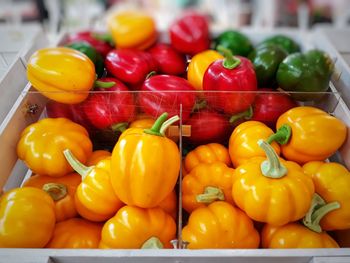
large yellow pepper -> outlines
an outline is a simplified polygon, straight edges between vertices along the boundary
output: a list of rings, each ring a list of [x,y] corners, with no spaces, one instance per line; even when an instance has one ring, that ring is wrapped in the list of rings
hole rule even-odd
[[[130,12],[124,12],[112,15],[107,21],[108,27],[117,48],[121,49],[126,48],[138,49],[143,50],[148,48],[156,42],[157,38],[157,33],[155,23],[152,17],[144,13],[140,12],[128,11]]]
[[[261,139],[265,140],[266,139],[273,134],[273,131],[267,126],[263,123],[256,121],[246,121],[237,126],[234,130],[230,137],[229,142],[229,152],[234,168],[242,164],[248,160],[253,157],[266,157],[264,150],[256,143]],[[280,150],[279,146],[275,141],[270,145],[272,145],[275,151],[279,156]]]
[[[63,103],[70,104],[74,104],[82,102],[88,97],[89,93],[88,91],[93,87],[96,76],[95,73],[95,67],[92,61],[87,56],[80,52],[70,48],[60,47],[54,47],[37,50],[30,58],[27,65],[27,76],[30,83],[45,96],[53,100]]]
[[[300,219],[305,216],[310,207],[314,191],[314,185],[311,178],[304,174],[301,168],[298,164],[280,159],[269,144],[260,139],[259,144],[265,151],[268,159],[261,157],[253,158],[236,168],[233,177],[233,182],[232,193],[236,205],[246,212],[248,216],[254,220],[280,226]]]
[[[1,221],[0,228],[0,248],[41,248],[45,246],[50,239],[54,229],[55,223],[55,219],[54,202],[50,196],[46,193],[43,190],[31,187],[26,187],[22,188],[17,188],[10,191],[3,195],[0,200],[0,217]]]
[[[182,230],[182,236],[183,240],[189,242],[188,248],[193,249],[209,249],[232,248],[258,248],[260,239],[258,233],[255,229],[252,221],[244,212],[228,203],[223,201],[217,201],[206,207],[202,207],[197,209],[191,213],[187,225]]]
[[[340,120],[317,108],[306,106],[300,106],[289,110],[279,117],[276,125],[277,131],[268,141],[276,141],[280,143],[283,156],[288,160],[298,162],[300,165],[310,161],[323,161],[335,153],[342,145],[346,139],[347,131],[346,125]]]
[[[203,90],[202,86],[204,74],[211,63],[219,59],[223,59],[223,56],[218,52],[214,50],[207,50],[202,52],[201,52],[192,57],[190,62],[188,66],[187,79],[192,85],[196,90]]]
[[[156,207],[174,188],[179,175],[180,163],[180,154],[177,145],[171,140],[163,136],[167,127],[178,120],[178,116],[175,116],[166,121],[168,115],[164,112],[157,120],[154,124],[151,129],[130,128],[123,132],[113,150],[112,155],[112,168],[111,181],[114,189],[121,201],[128,205],[133,205],[145,208]]]
[[[92,153],[92,142],[90,141],[88,133],[85,128],[65,118],[45,118],[25,128],[22,133],[19,141],[17,145],[17,154],[19,159],[23,160],[32,171],[37,174],[58,177],[65,175],[73,171],[73,169],[66,160],[63,154],[63,149],[70,149],[80,162],[85,163],[87,159]]]
[[[322,227],[318,231],[325,230],[325,231],[346,229],[350,228],[350,172],[345,167],[340,164],[331,162],[330,163],[318,162],[312,162],[306,163],[303,167],[304,172],[310,176],[314,183],[316,193],[326,202],[322,205],[318,204],[315,210],[310,212],[315,214],[318,210],[319,217],[312,220],[313,225],[320,226]],[[321,208],[323,212],[320,214]]]

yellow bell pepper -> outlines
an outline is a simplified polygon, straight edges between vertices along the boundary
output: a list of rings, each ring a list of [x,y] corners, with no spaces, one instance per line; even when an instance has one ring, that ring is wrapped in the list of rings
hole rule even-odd
[[[242,164],[248,160],[253,157],[266,157],[264,150],[256,143],[261,139],[265,140],[271,135],[273,134],[273,131],[267,126],[264,123],[256,121],[246,121],[237,126],[234,130],[230,137],[229,142],[229,152],[234,168]],[[271,144],[275,151],[279,155],[280,153],[280,149],[279,145],[275,142]]]
[[[103,150],[97,150],[93,152],[92,153],[88,159],[86,163],[87,166],[91,166],[95,165],[100,161],[106,159],[106,158],[111,156],[111,153],[109,151]]]
[[[65,175],[73,171],[73,169],[66,160],[63,154],[63,149],[70,149],[80,162],[85,163],[87,159],[92,153],[92,142],[90,141],[88,133],[85,128],[65,118],[45,118],[25,128],[22,133],[19,141],[17,145],[17,154],[19,159],[23,160],[32,171],[37,174],[58,177]]]
[[[157,35],[156,26],[154,21],[152,17],[146,14],[141,12],[130,11],[126,11],[121,13],[111,15],[107,20],[107,24],[110,32],[117,48],[122,49],[129,48],[143,50],[148,48],[154,44],[157,39]]]
[[[322,205],[318,204],[313,211],[309,211],[314,214],[318,211],[318,217],[312,220],[313,225],[317,227],[321,226],[318,231],[324,230],[326,231],[346,229],[350,228],[350,172],[345,167],[340,164],[332,162],[328,163],[314,161],[316,162],[307,162],[303,167],[304,172],[310,176],[314,183],[316,193],[326,202]]]
[[[260,239],[259,234],[255,229],[252,221],[244,212],[224,201],[216,201],[208,206],[199,208],[193,211],[190,215],[187,225],[182,230],[182,236],[183,240],[189,242],[188,248],[193,249],[209,249],[232,248],[258,248]]]
[[[301,219],[309,210],[314,192],[314,185],[311,178],[304,174],[301,167],[295,163],[279,159],[273,148],[266,142],[260,139],[259,144],[265,152],[268,159],[261,157],[253,158],[236,168],[233,177],[232,195],[236,205],[246,212],[248,216],[254,220],[279,226]]]
[[[166,121],[168,114],[164,112],[157,120],[154,124],[151,129],[130,128],[123,132],[113,150],[112,155],[112,166],[111,181],[114,189],[121,201],[128,205],[133,205],[145,208],[156,207],[174,188],[179,175],[180,163],[180,153],[176,144],[171,140],[164,136],[166,128],[178,120],[178,116],[175,116]]]
[[[219,59],[223,59],[223,56],[218,52],[214,50],[208,50],[201,52],[192,57],[190,62],[188,66],[187,79],[192,85],[196,90],[203,90],[202,86],[204,74],[207,69],[211,63]]]
[[[296,248],[339,248],[339,246],[335,240],[325,232],[317,233],[311,230],[304,226],[297,223],[289,223],[289,224],[278,227],[270,225],[265,225],[261,233],[262,245],[263,248],[285,249]]]
[[[300,106],[289,110],[279,117],[276,126],[277,132],[267,140],[269,142],[276,141],[281,144],[281,150],[284,157],[289,160],[302,164],[311,161],[323,161],[335,153],[342,145],[346,139],[347,131],[346,125],[340,120],[317,108],[306,106]]]
[[[0,217],[1,221],[0,234],[0,248],[41,248],[45,246],[50,239],[54,230],[55,222],[54,200],[45,192],[43,190],[31,187],[24,187],[22,188],[16,188],[3,195],[0,200]]]
[[[30,83],[45,96],[51,99],[62,103],[71,104],[76,104],[85,100],[89,95],[88,91],[93,87],[96,76],[94,64],[87,56],[80,52],[70,48],[60,47],[54,47],[37,50],[30,58],[27,65],[27,76]]]

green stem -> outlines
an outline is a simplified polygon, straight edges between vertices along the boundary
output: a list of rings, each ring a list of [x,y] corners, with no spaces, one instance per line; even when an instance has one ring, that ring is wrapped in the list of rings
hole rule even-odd
[[[91,172],[94,167],[95,166],[88,167],[81,163],[72,153],[69,149],[65,149],[63,152],[64,155],[66,159],[71,166],[76,172],[82,176],[82,180],[84,180],[87,175]]]
[[[261,163],[261,171],[264,176],[271,178],[277,179],[282,177],[287,174],[288,170],[286,168],[280,161],[278,156],[271,145],[263,140],[261,138],[258,142],[258,144],[264,151],[267,157],[267,160]]]
[[[233,69],[238,66],[241,62],[239,58],[235,57],[230,50],[220,45],[217,48],[217,50],[223,54],[225,58],[224,59],[222,64],[224,68],[229,69]]]
[[[151,78],[151,77],[156,75],[158,73],[156,71],[152,71],[148,73],[145,79],[147,80],[147,79]]]
[[[221,200],[224,201],[225,199],[224,193],[223,192],[220,188],[209,186],[208,185],[205,189],[203,194],[198,194],[196,197],[196,201],[200,203],[210,204],[211,203],[217,200]]]
[[[162,243],[159,239],[160,238],[154,237],[152,237],[150,238],[144,242],[142,246],[141,245],[141,249],[162,249],[164,247]]]
[[[248,120],[252,118],[253,114],[253,109],[251,105],[246,111],[238,113],[238,114],[231,116],[230,120],[228,121],[232,124],[236,122],[237,120],[241,119]]]
[[[168,117],[168,113],[164,112],[166,113],[164,113],[158,117],[156,121],[154,122],[153,126],[149,129],[145,129],[144,132],[151,135],[162,136],[163,136],[160,132],[161,127],[164,122],[165,122]]]
[[[129,123],[128,125],[128,122],[120,122],[122,123],[113,124],[111,127],[111,128],[113,131],[114,132],[121,132],[121,133],[125,131],[128,127]]]
[[[110,88],[114,86],[115,86],[116,83],[112,81],[111,82],[107,82],[95,80],[94,86],[99,88],[106,89]]]
[[[322,230],[320,223],[321,219],[327,214],[332,211],[340,208],[340,206],[339,202],[336,202],[326,203],[323,198],[316,193],[313,196],[312,202],[309,210],[303,219],[303,224],[311,230],[321,234]]]
[[[114,46],[114,41],[112,35],[107,33],[106,34],[102,34],[92,33],[91,36],[96,39],[99,40],[109,43],[112,46]]]
[[[170,118],[162,124],[161,128],[160,129],[160,134],[163,136],[165,136],[165,132],[168,127],[179,120],[180,119],[178,115],[176,115]]]
[[[270,145],[273,141],[275,141],[282,145],[287,144],[292,134],[292,130],[289,124],[283,124],[278,130],[267,139],[267,141]]]
[[[197,101],[194,105],[191,111],[191,113],[192,113],[196,111],[198,111],[207,107],[207,101],[203,99],[204,100]]]
[[[58,183],[47,183],[43,185],[42,189],[50,195],[54,201],[57,201],[62,199],[67,196],[67,192],[68,192],[66,185]]]

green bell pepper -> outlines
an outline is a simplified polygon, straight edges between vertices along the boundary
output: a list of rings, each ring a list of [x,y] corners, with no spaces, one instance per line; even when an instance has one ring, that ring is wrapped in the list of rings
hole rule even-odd
[[[272,87],[276,85],[276,75],[279,65],[288,55],[285,50],[276,45],[270,45],[266,46],[261,46],[259,47],[251,53],[250,53],[248,57],[253,63],[258,82],[258,87]]]
[[[303,54],[301,53],[295,53],[286,57],[279,66],[276,78],[279,85],[282,90],[304,92],[325,92],[328,88],[330,79],[334,69],[334,64],[328,54],[320,50],[311,50]],[[306,99],[310,99],[310,96],[304,95],[306,96],[300,96]]]
[[[272,44],[277,45],[284,49],[289,54],[300,52],[300,46],[292,39],[286,36],[282,35],[276,35],[266,39],[258,45],[268,45]]]
[[[252,50],[253,50],[253,46],[250,40],[243,34],[237,31],[231,30],[229,30],[222,33],[216,38],[214,42],[215,46],[215,50],[218,46],[223,46],[231,51],[233,55],[238,55],[242,56],[247,57]]]

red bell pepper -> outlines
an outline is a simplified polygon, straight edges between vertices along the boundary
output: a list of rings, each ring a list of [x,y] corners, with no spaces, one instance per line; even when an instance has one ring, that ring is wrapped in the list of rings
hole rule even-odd
[[[156,61],[152,56],[152,55],[146,52],[138,50],[126,49],[121,49],[119,50],[113,50],[109,52],[105,60],[105,64],[107,71],[115,77],[126,83],[134,85],[141,83],[145,80],[148,74],[153,71],[157,71],[158,65]]]
[[[170,38],[171,44],[174,48],[180,52],[185,54],[194,55],[202,51],[209,49],[210,45],[210,40],[209,27],[208,22],[205,16],[199,14],[193,13],[188,13],[183,16],[174,22],[170,27]]]
[[[103,34],[99,34],[91,31],[82,31],[80,32],[69,34],[65,42],[65,44],[70,44],[83,41],[87,42],[96,49],[98,53],[100,53],[104,58],[108,53],[109,51],[113,49],[113,48],[108,42],[101,40],[98,36]]]
[[[192,85],[185,79],[176,76],[164,75],[156,75],[149,78],[144,82],[141,89],[142,93],[139,94],[139,102],[144,112],[156,118],[160,116],[163,112],[167,112],[171,118],[171,116],[180,115],[180,105],[182,105],[182,117],[184,122],[188,119],[195,103],[195,94],[188,91],[195,91]],[[151,91],[156,91],[156,93],[149,92]]]
[[[219,91],[215,93],[209,92],[204,92],[204,95],[210,107],[224,112],[228,114],[235,114],[246,110],[253,103],[255,95],[254,91],[257,91],[257,81],[253,65],[247,58],[236,56],[232,56],[232,53],[226,49],[220,49],[224,54],[225,58],[213,62],[206,71],[203,78],[203,91]],[[232,91],[230,92],[222,92],[224,91]]]
[[[185,73],[186,71],[186,59],[184,55],[176,51],[172,46],[165,44],[159,43],[154,46],[150,49],[148,50],[153,57],[158,63],[159,67],[159,71],[164,74],[175,75],[180,75]]]

